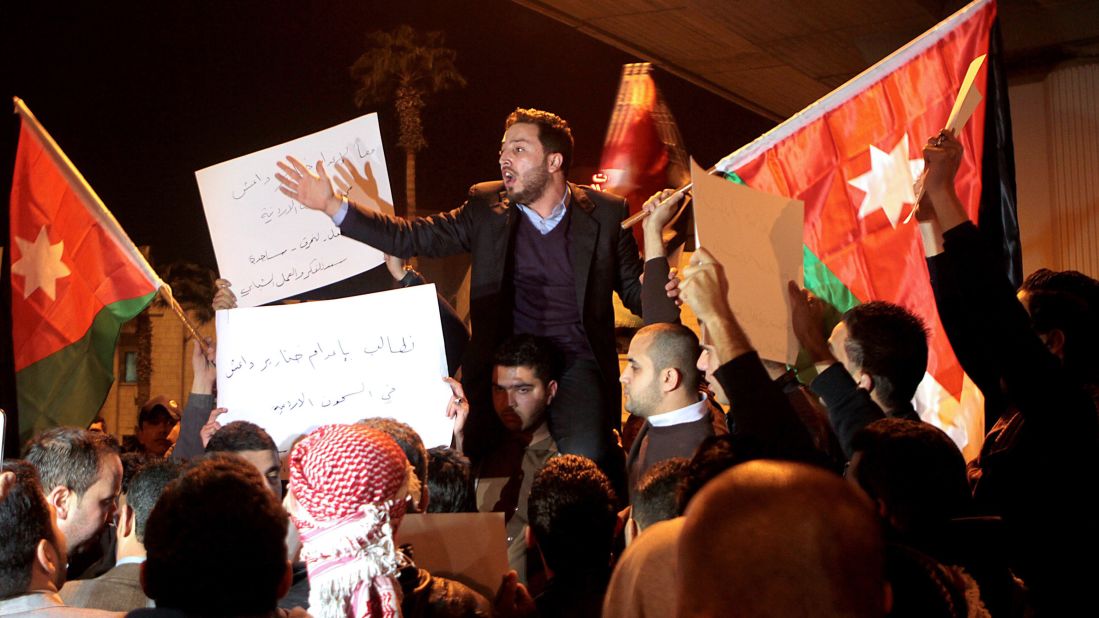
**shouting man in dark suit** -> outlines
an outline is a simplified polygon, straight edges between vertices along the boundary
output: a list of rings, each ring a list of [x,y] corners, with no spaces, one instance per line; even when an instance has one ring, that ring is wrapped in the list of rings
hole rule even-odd
[[[346,196],[336,195],[320,160],[312,170],[293,157],[279,163],[281,191],[306,206],[329,214],[343,234],[397,257],[438,257],[470,251],[472,258],[470,304],[473,336],[463,359],[463,383],[472,400],[465,449],[472,456],[489,448],[501,431],[491,400],[492,351],[514,333],[547,336],[567,357],[549,420],[553,437],[563,452],[585,455],[605,465],[615,449],[612,430],[620,425],[618,374],[612,293],[616,291],[626,307],[640,316],[642,305],[642,262],[632,233],[619,227],[628,210],[623,198],[567,182],[574,141],[566,121],[549,112],[519,108],[508,117],[498,159],[502,180],[472,186],[467,201],[457,209],[430,217],[405,220],[349,202]],[[673,204],[659,209],[646,227],[647,274],[646,305],[666,315],[645,315],[647,321],[670,321],[678,316],[671,298],[679,294],[675,283],[668,284],[668,268],[660,238],[661,226],[672,216]],[[650,255],[649,246],[659,247],[659,255]]]

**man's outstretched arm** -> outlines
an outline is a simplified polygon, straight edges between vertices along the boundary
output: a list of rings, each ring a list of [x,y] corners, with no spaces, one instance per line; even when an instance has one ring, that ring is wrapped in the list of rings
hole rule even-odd
[[[312,171],[294,157],[287,157],[286,161],[278,162],[279,171],[275,175],[280,184],[279,191],[310,209],[324,212],[339,226],[342,234],[371,246],[387,254],[401,258],[417,256],[439,257],[469,251],[472,222],[464,206],[447,213],[409,220],[397,217],[357,204],[344,195],[336,195],[322,161],[318,161]]]

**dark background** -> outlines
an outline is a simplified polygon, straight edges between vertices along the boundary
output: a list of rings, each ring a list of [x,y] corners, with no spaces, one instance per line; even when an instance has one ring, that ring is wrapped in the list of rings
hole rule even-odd
[[[572,180],[587,183],[598,165],[623,63],[641,61],[546,17],[504,0],[379,2],[340,0],[295,3],[221,0],[74,3],[24,0],[0,8],[0,109],[9,108],[12,95],[21,97],[90,183],[137,245],[149,245],[154,268],[181,259],[217,268],[193,171],[320,130],[372,111],[379,111],[391,185],[399,209],[404,201],[404,155],[396,146],[398,126],[391,105],[357,109],[349,67],[366,47],[366,34],[407,23],[421,30],[442,30],[468,86],[429,98],[423,119],[429,147],[417,159],[417,206],[422,212],[457,207],[472,183],[499,177],[495,159],[506,115],[517,106],[549,109],[570,121],[577,143]],[[676,118],[689,153],[705,167],[771,128],[773,123],[658,69],[654,77]],[[15,405],[11,374],[9,252],[5,249],[0,284],[0,408]],[[0,123],[0,195],[8,196],[18,134],[18,117],[5,112]],[[1,245],[10,246],[7,216],[0,225]]]

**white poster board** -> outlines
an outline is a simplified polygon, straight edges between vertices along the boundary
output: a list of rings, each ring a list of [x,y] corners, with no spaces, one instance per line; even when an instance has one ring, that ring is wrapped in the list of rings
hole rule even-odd
[[[762,358],[794,364],[798,353],[798,343],[793,333],[788,304],[787,281],[800,281],[803,258],[803,201],[761,192],[708,173],[691,160],[697,243],[708,251],[723,265],[729,288],[728,297],[729,303],[739,322]]]
[[[313,170],[316,161],[323,160],[326,172],[336,181],[336,191],[346,191],[358,203],[392,212],[392,196],[376,114],[370,114],[319,132],[197,171],[196,176],[221,277],[230,281],[240,307],[253,307],[303,293],[347,278],[383,263],[383,254],[370,246],[341,236],[338,229],[324,212],[310,210],[278,191],[276,163],[291,154]],[[336,168],[345,158],[351,163],[351,170]]]
[[[450,444],[453,423],[445,414],[452,391],[442,378],[448,373],[435,285],[419,286],[335,300],[276,306],[222,310],[216,316],[218,406],[229,409],[219,420],[222,424],[239,420],[252,421],[267,430],[281,451],[287,451],[297,438],[324,424],[353,423],[367,417],[391,417],[408,424],[419,433],[427,448]]]

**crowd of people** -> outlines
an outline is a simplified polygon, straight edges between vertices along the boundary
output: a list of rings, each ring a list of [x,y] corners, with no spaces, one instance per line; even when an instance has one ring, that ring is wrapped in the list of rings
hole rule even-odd
[[[962,366],[985,393],[1006,404],[977,459],[968,463],[945,433],[920,419],[911,403],[928,364],[927,330],[910,310],[887,302],[868,302],[848,311],[832,332],[825,331],[824,303],[790,281],[791,327],[815,368],[811,381],[759,356],[726,299],[744,293],[705,249],[698,249],[680,278],[669,268],[662,232],[677,207],[671,190],[647,201],[642,250],[619,224],[627,212],[622,199],[567,182],[573,135],[564,120],[547,112],[519,109],[507,119],[499,159],[502,181],[477,185],[459,209],[424,219],[402,220],[335,193],[321,162],[311,169],[289,157],[278,175],[284,194],[331,216],[343,233],[399,258],[470,252],[472,335],[460,359],[460,380],[448,377],[454,396],[438,418],[454,426],[452,445],[428,450],[410,426],[386,417],[318,427],[283,456],[263,428],[249,422],[219,423],[212,351],[194,350],[194,384],[182,413],[173,401],[150,402],[125,448],[99,428],[54,428],[34,437],[0,474],[0,616],[304,616],[983,616],[1078,615],[1089,608],[1099,528],[1089,488],[1099,452],[1099,365],[1090,352],[1099,335],[1099,282],[1079,273],[1038,271],[1016,293],[984,246],[953,189],[963,147],[947,131],[930,139],[924,151],[927,173],[917,217],[939,315]],[[415,549],[394,540],[407,513],[503,512],[509,565],[494,594],[480,593],[461,573],[433,574],[415,564]],[[612,291],[646,323],[633,336],[619,373],[611,301]],[[688,304],[699,320],[701,337],[679,323],[679,302]],[[224,281],[214,306],[232,307],[232,291]],[[631,418],[621,427],[620,401]]]

